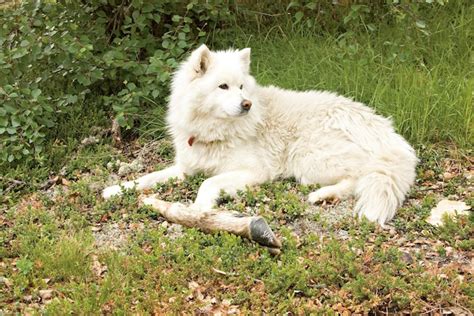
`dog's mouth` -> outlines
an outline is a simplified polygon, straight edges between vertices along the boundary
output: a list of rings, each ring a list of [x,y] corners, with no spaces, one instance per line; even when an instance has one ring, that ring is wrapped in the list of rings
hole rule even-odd
[[[238,112],[236,111],[229,112],[225,111],[226,116],[231,119],[234,118],[240,118],[245,116],[248,115],[250,110],[248,109],[240,109]]]
[[[239,114],[237,115],[240,116],[244,116],[248,114],[250,110],[251,109],[241,109]]]

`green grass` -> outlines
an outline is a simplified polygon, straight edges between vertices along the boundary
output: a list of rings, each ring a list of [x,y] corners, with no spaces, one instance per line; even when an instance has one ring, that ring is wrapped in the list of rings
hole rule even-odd
[[[436,35],[439,39],[420,38],[416,43],[406,43],[401,48],[386,33],[376,36],[350,37],[341,43],[340,39],[298,35],[288,38],[280,34],[272,34],[267,38],[253,37],[246,43],[238,44],[252,47],[252,64],[253,73],[260,83],[277,85],[285,88],[301,90],[314,89],[334,91],[369,105],[383,115],[392,117],[397,128],[412,144],[419,145],[428,143],[453,142],[462,147],[470,147],[474,144],[473,97],[474,76],[473,78],[472,47],[462,41],[464,37],[443,39],[446,31]],[[418,45],[425,46],[425,50],[420,50]]]
[[[91,170],[88,158],[92,150],[84,147],[73,162],[77,172],[69,175],[70,182],[23,198],[0,214],[2,229],[0,233],[0,274],[5,285],[0,291],[0,302],[6,312],[23,312],[33,311],[50,314],[80,313],[93,314],[113,312],[117,314],[228,311],[237,310],[242,313],[265,310],[269,313],[315,313],[387,311],[422,313],[434,308],[461,306],[466,309],[474,308],[472,275],[466,273],[473,242],[474,218],[463,217],[448,221],[441,229],[430,226],[425,221],[430,209],[440,197],[414,190],[411,199],[422,199],[418,204],[406,206],[400,210],[391,230],[383,230],[370,223],[343,216],[338,220],[328,220],[328,208],[309,214],[305,196],[316,187],[302,186],[291,180],[278,181],[241,192],[237,198],[222,197],[220,206],[232,210],[250,212],[264,216],[283,241],[282,255],[274,258],[264,249],[251,242],[226,233],[207,235],[193,229],[175,229],[163,224],[163,220],[154,210],[138,205],[137,192],[132,190],[120,197],[105,201],[98,197],[98,191],[111,172],[105,168],[107,161],[114,161],[116,151],[99,144],[95,148],[99,156],[111,154]],[[171,201],[192,201],[204,177],[200,175],[182,181],[171,181],[153,189],[164,199]],[[446,154],[432,151],[423,157],[423,164],[419,170],[419,182],[439,177],[444,170],[433,166],[441,165]],[[317,230],[296,233],[296,221],[309,218]],[[456,177],[447,182],[465,188],[470,185]],[[164,141],[156,151],[169,154],[169,144]],[[51,290],[51,298],[41,299],[43,290]],[[428,179],[424,176],[427,170],[436,170]]]

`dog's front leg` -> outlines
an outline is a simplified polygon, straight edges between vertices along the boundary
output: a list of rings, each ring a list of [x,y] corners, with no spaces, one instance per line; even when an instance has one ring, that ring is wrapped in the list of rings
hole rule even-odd
[[[202,210],[208,210],[214,207],[221,191],[233,196],[240,190],[245,189],[245,187],[261,183],[267,180],[265,176],[254,171],[245,170],[241,171],[235,171],[223,173],[207,179],[203,182],[199,189],[196,199],[192,207]]]
[[[142,190],[147,189],[153,187],[157,183],[166,181],[171,178],[175,178],[184,179],[184,174],[181,169],[176,165],[171,166],[162,170],[150,173],[135,180],[121,183],[120,185],[115,185],[105,188],[102,193],[103,198],[107,199],[115,195],[120,195],[122,192],[122,188],[127,189],[135,187],[138,190]]]

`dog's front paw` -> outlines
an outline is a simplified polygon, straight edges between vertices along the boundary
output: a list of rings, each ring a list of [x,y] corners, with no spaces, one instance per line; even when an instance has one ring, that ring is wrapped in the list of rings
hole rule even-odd
[[[308,198],[308,202],[311,204],[315,204],[323,201],[324,199],[324,197],[320,194],[321,193],[317,191],[309,194]]]
[[[332,192],[328,190],[328,187],[324,187],[310,193],[308,197],[308,202],[312,204],[315,204],[324,202],[324,201],[336,199],[336,198]]]
[[[120,195],[122,192],[122,188],[118,185],[114,185],[104,189],[102,193],[102,197],[105,199],[109,199],[111,197],[116,195]]]

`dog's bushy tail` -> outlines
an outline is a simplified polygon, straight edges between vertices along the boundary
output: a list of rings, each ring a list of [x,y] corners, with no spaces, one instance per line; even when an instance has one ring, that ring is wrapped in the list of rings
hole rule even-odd
[[[362,177],[356,182],[355,193],[357,200],[354,211],[359,217],[365,216],[369,221],[377,222],[382,226],[394,217],[397,209],[402,203],[411,184],[409,179],[402,179],[396,176],[389,175],[379,172],[372,172]]]

